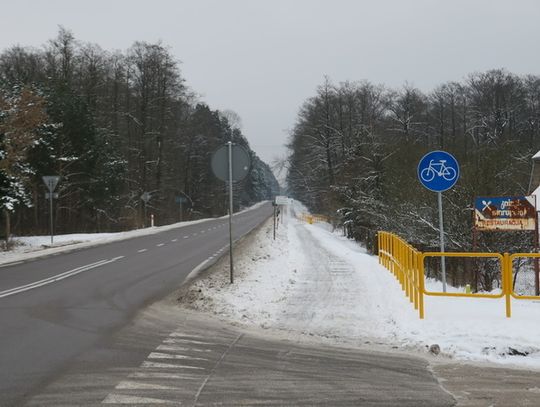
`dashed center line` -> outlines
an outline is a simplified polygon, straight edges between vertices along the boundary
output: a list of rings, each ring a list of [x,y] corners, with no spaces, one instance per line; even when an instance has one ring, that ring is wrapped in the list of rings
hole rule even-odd
[[[171,242],[175,242],[179,239],[176,238],[174,239],[172,239]]]
[[[155,244],[157,245],[155,246],[160,247],[164,246],[164,243]]]
[[[187,239],[189,238],[189,236],[185,236],[182,238]]]
[[[148,251],[147,250],[149,249],[141,249],[136,252],[141,253]]]

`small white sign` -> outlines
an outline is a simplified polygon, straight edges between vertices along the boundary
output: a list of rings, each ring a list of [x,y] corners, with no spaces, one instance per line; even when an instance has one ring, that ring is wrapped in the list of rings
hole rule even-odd
[[[55,189],[60,179],[60,176],[43,176],[42,179],[45,184],[48,188],[50,192],[54,192]]]
[[[289,205],[290,201],[288,197],[286,196],[277,196],[276,195],[275,200],[276,205]]]

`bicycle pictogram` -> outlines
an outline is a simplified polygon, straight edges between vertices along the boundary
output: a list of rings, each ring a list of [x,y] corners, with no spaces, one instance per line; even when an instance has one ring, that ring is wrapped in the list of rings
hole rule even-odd
[[[432,182],[436,176],[441,177],[446,181],[450,181],[454,180],[457,176],[457,171],[452,167],[446,165],[447,160],[442,160],[442,159],[437,162],[434,160],[429,160],[429,166],[421,170],[420,175],[421,179],[426,182]]]

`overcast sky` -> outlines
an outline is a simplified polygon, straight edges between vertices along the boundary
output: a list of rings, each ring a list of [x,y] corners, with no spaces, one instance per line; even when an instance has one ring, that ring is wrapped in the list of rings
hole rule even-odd
[[[181,62],[181,68],[188,85],[213,108],[234,110],[242,117],[244,133],[255,150],[267,163],[284,154],[289,129],[293,127],[298,109],[305,99],[312,96],[326,74],[335,82],[366,79],[398,88],[406,81],[426,91],[445,81],[463,79],[468,73],[503,67],[517,74],[540,74],[540,0],[375,0],[371,1],[319,0],[184,0],[90,0],[0,0],[0,50],[15,44],[38,46],[55,37],[59,24],[72,31],[79,41],[96,43],[106,50],[126,50],[136,39],[151,42],[161,40]]]

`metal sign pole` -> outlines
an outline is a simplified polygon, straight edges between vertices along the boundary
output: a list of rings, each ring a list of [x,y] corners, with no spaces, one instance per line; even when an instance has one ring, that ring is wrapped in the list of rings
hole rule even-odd
[[[443,216],[442,205],[442,192],[443,192],[453,187],[459,178],[459,165],[456,159],[450,154],[444,151],[436,150],[425,154],[418,163],[417,174],[419,180],[425,188],[437,193],[439,217],[440,247],[441,253],[445,253]],[[441,254],[441,275],[443,288],[443,292],[447,292],[446,273],[446,267],[445,256]]]
[[[49,196],[48,194],[49,199],[50,223],[51,245],[53,245],[54,238],[53,219],[53,200],[57,194],[53,193],[60,179],[60,176],[53,175],[55,176],[43,176],[42,179],[47,187],[49,191]]]
[[[51,241],[51,245],[53,245],[53,239],[54,235],[53,224],[53,188],[49,187],[50,191],[49,193],[50,213],[50,225]]]
[[[232,227],[233,205],[233,180],[232,157],[232,141],[228,141],[228,153],[229,187],[229,228],[230,264],[230,281],[231,285],[234,281],[233,262],[233,246]]]
[[[273,240],[277,239],[276,238],[276,206],[274,202],[273,209]]]
[[[440,241],[440,251],[443,252],[445,251],[444,236],[443,215],[442,204],[442,193],[438,191],[438,201],[439,219]],[[446,277],[446,269],[445,258],[443,255],[441,258],[441,268],[443,288],[443,292],[447,292]]]
[[[180,200],[179,207],[179,220],[181,223],[183,219],[183,215],[182,200]]]
[[[144,216],[143,227],[146,228],[147,226],[147,203],[148,202],[144,201]]]
[[[251,161],[250,156],[246,150],[241,146],[237,145],[233,145],[232,141],[228,141],[226,145],[221,147],[213,153],[211,160],[211,167],[215,176],[221,180],[229,183],[229,230],[230,264],[230,282],[233,283],[234,279],[233,248],[232,218],[233,214],[233,181],[239,181],[245,178],[250,172]]]

